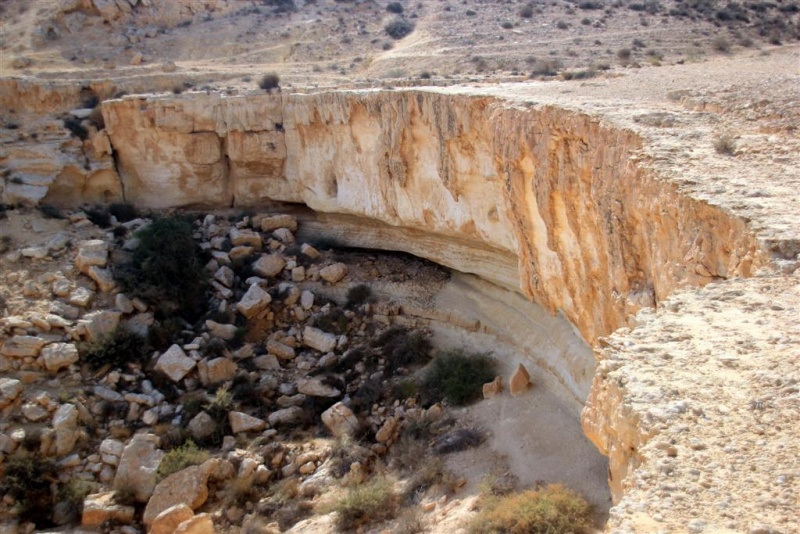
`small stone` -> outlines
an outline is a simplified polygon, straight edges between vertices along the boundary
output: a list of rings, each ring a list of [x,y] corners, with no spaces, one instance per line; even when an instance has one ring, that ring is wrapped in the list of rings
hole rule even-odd
[[[124,293],[118,293],[115,298],[115,305],[117,309],[121,312],[125,314],[130,314],[134,312],[134,307],[132,302]]]
[[[244,432],[256,432],[264,430],[266,427],[266,422],[263,420],[241,412],[231,411],[228,415],[232,431],[234,434]]]
[[[273,234],[278,240],[285,244],[291,244],[295,242],[295,239],[292,231],[287,228],[279,228],[274,231]]]
[[[167,375],[173,382],[177,382],[182,379],[195,367],[196,363],[193,359],[188,357],[179,345],[173,344],[165,353],[160,356],[154,370],[160,371]]]
[[[348,271],[347,266],[343,263],[340,262],[326,267],[320,270],[320,277],[331,284],[335,284],[345,277]]]
[[[322,421],[335,437],[340,437],[344,435],[348,435],[352,436],[356,434],[360,428],[360,424],[358,420],[351,410],[343,402],[338,402],[322,413],[321,417]]]
[[[282,271],[286,264],[285,260],[278,254],[264,254],[252,265],[253,272],[259,276],[268,278],[277,276]]]
[[[251,319],[267,308],[272,300],[271,296],[258,285],[252,285],[245,294],[236,306],[238,311],[247,318]]]
[[[335,335],[324,332],[322,330],[308,326],[303,330],[303,343],[307,346],[323,353],[327,353],[332,351],[335,349],[337,341]]]
[[[422,504],[421,503],[421,508],[424,513],[429,513],[435,510],[436,506],[436,502],[430,502]]]
[[[265,370],[271,370],[280,369],[281,367],[279,362],[275,355],[268,354],[266,355],[259,356],[253,359],[253,363],[258,369]]]
[[[4,377],[0,377],[0,409],[4,408],[15,401],[21,394],[23,390],[23,384],[18,380]]]
[[[501,393],[503,389],[502,381],[501,377],[498,376],[491,382],[483,385],[483,398],[488,399],[493,397]]]
[[[73,404],[62,404],[56,411],[53,417],[53,428],[56,434],[55,441],[57,455],[62,456],[71,453],[79,436],[78,427],[78,419],[79,415],[78,410]]]
[[[22,406],[21,411],[23,416],[28,420],[32,422],[37,422],[42,420],[46,418],[49,414],[47,410],[41,406],[33,403],[27,403]]]
[[[292,282],[302,282],[305,278],[305,269],[302,265],[291,270]]]
[[[79,322],[85,325],[87,337],[89,341],[98,341],[110,337],[119,325],[121,318],[121,313],[116,311],[104,310],[89,313]]]
[[[388,417],[382,426],[376,434],[376,440],[379,442],[384,443],[390,440],[394,435],[397,424],[397,420],[393,417]]]
[[[75,264],[80,273],[88,274],[90,267],[95,266],[102,268],[106,266],[108,259],[108,244],[102,240],[90,240],[79,243],[79,250],[75,260]]]
[[[530,386],[530,376],[526,368],[520,363],[518,367],[509,380],[509,389],[512,396],[518,396],[525,392]]]
[[[201,465],[190,466],[168,476],[157,485],[144,511],[143,518],[144,525],[151,525],[162,512],[176,505],[184,504],[194,511],[205,503],[208,497],[208,479],[215,464],[215,460],[210,460]]]
[[[96,282],[98,288],[102,292],[106,293],[110,292],[116,288],[116,282],[108,269],[103,269],[95,266],[91,266],[87,273],[90,278]]]
[[[174,534],[215,534],[216,532],[211,515],[205,513],[201,513],[183,522],[175,529]]]
[[[229,288],[233,287],[234,279],[235,276],[233,270],[226,266],[221,266],[214,274],[214,278],[226,287]]]
[[[207,383],[203,385],[212,385],[221,383],[233,379],[236,374],[238,368],[236,363],[231,359],[223,357],[218,357],[207,362]]]
[[[300,303],[301,307],[305,310],[309,310],[314,306],[315,295],[311,291],[303,290],[300,296]]]
[[[205,323],[206,328],[211,336],[220,338],[229,341],[235,339],[237,332],[237,327],[232,324],[221,324],[209,319]]]
[[[312,259],[317,259],[322,255],[317,249],[310,245],[304,243],[301,247],[301,253],[307,256]]]

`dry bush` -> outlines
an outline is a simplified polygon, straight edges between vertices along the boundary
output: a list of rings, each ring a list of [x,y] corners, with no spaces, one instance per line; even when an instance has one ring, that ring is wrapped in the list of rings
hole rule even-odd
[[[171,450],[164,455],[156,471],[156,480],[160,481],[172,474],[191,466],[202,464],[210,458],[210,454],[206,450],[200,449],[197,446],[192,440],[187,440],[184,444]]]
[[[561,485],[550,485],[538,490],[531,490],[499,498],[486,498],[482,509],[470,525],[470,533],[475,534],[577,534],[589,532],[592,526],[590,506],[582,497]]]
[[[737,148],[734,136],[731,134],[726,132],[718,135],[715,139],[713,144],[715,150],[718,154],[731,156],[735,154]]]
[[[357,527],[390,519],[395,516],[397,509],[397,498],[390,480],[381,476],[373,479],[364,484],[351,488],[345,496],[341,498],[334,504],[333,509],[337,514],[337,526],[344,530],[357,528]]]

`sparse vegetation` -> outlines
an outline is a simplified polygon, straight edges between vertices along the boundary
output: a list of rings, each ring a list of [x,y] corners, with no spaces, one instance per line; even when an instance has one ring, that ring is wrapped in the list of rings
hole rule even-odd
[[[58,472],[55,464],[51,461],[40,458],[22,449],[8,457],[4,463],[4,471],[0,490],[15,500],[17,510],[23,520],[33,522],[40,528],[50,525],[52,514],[52,486],[58,479]]]
[[[210,454],[206,451],[197,447],[197,445],[191,440],[187,440],[184,444],[171,450],[164,455],[157,469],[156,475],[156,479],[160,481],[172,474],[194,465],[200,465],[210,458]]]
[[[717,154],[730,156],[735,155],[737,145],[736,147],[735,137],[730,133],[726,132],[718,135],[714,140],[713,146]]]
[[[455,405],[463,405],[475,400],[481,396],[483,384],[492,381],[495,375],[495,363],[488,354],[482,353],[469,354],[462,351],[455,350],[437,354],[431,363],[424,377],[421,388],[424,398],[429,402],[443,398]]]
[[[719,36],[712,39],[712,47],[716,52],[723,53],[730,53],[730,43],[725,37]]]
[[[372,347],[378,349],[386,360],[386,372],[389,376],[393,375],[397,368],[412,365],[423,365],[430,360],[430,353],[432,346],[428,337],[425,333],[417,330],[413,331],[401,326],[392,326],[371,343]]]
[[[390,13],[399,14],[398,15],[403,13],[403,5],[398,2],[392,2],[387,5],[386,10],[386,11]]]
[[[390,519],[395,516],[397,508],[397,496],[394,491],[390,480],[382,476],[378,476],[367,482],[350,489],[346,495],[335,503],[333,509],[337,514],[337,526],[341,529],[352,529],[380,521]]]
[[[138,213],[135,207],[129,203],[111,203],[108,208],[108,212],[116,218],[118,222],[128,222],[138,217]]]
[[[135,234],[140,240],[139,245],[134,251],[131,263],[118,267],[115,271],[116,277],[130,294],[141,297],[151,303],[167,316],[176,313],[183,317],[192,318],[204,313],[204,295],[207,284],[207,277],[198,247],[193,242],[191,224],[177,215],[156,220]]]
[[[501,497],[484,497],[482,509],[470,525],[470,533],[475,534],[502,534],[507,533],[530,534],[578,534],[590,532],[591,526],[591,508],[583,498],[561,485],[549,485],[539,490],[532,490]]]
[[[259,83],[259,87],[263,90],[270,92],[275,89],[279,89],[280,85],[280,79],[278,74],[274,72],[265,74],[260,80]]]
[[[80,348],[81,358],[95,370],[107,365],[112,369],[123,367],[129,363],[140,363],[146,360],[150,353],[151,349],[148,343],[147,339],[122,326],[116,329],[109,337],[89,343],[83,344]]]
[[[399,40],[413,32],[415,27],[413,23],[403,18],[398,18],[384,25],[384,30],[392,39]]]
[[[345,307],[349,309],[354,309],[368,302],[372,299],[372,290],[367,284],[359,284],[348,289],[346,296],[347,299]]]

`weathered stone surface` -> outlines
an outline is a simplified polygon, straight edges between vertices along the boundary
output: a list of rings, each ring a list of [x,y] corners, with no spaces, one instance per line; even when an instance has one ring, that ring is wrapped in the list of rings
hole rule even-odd
[[[159,358],[154,369],[165,373],[172,381],[177,382],[181,380],[196,366],[196,362],[187,356],[183,350],[179,345],[174,344],[163,354]]]
[[[336,346],[336,336],[325,332],[314,327],[306,326],[303,332],[303,341],[304,345],[324,353],[334,350]]]
[[[78,255],[76,256],[75,263],[79,271],[87,275],[90,267],[95,266],[102,268],[106,266],[108,259],[108,244],[103,240],[88,240],[80,243]]]
[[[352,436],[356,434],[360,428],[360,424],[358,420],[351,410],[343,402],[338,402],[322,413],[321,417],[322,421],[335,437],[340,437],[344,435],[348,435]]]
[[[295,424],[304,420],[305,416],[303,409],[297,406],[293,406],[287,408],[275,411],[268,416],[268,420],[271,426],[286,424]]]
[[[46,343],[45,339],[36,336],[16,335],[6,340],[0,348],[0,355],[19,358],[30,357],[36,357],[42,348]]]
[[[260,217],[259,223],[261,230],[265,232],[269,232],[281,228],[286,228],[292,231],[297,231],[297,223],[295,218],[289,215],[283,214],[278,215]]]
[[[201,513],[181,523],[175,531],[174,534],[215,534],[215,530],[211,515],[207,513]]]
[[[338,282],[346,276],[348,271],[347,266],[343,263],[336,263],[320,270],[319,274],[323,279],[332,284],[334,284]]]
[[[232,324],[222,324],[209,319],[205,322],[206,327],[211,335],[225,340],[232,340],[236,337],[237,327]]]
[[[88,270],[87,275],[96,282],[98,289],[102,292],[110,292],[116,288],[116,283],[111,272],[107,269],[103,269],[96,266],[91,266]]]
[[[70,453],[73,449],[78,438],[78,421],[79,415],[78,410],[73,404],[62,404],[56,411],[53,417],[53,428],[55,432],[55,437],[56,455],[63,456]]]
[[[0,409],[4,408],[16,400],[21,394],[24,388],[22,384],[19,380],[5,377],[0,377]]]
[[[526,368],[520,363],[517,368],[510,378],[509,381],[509,390],[512,396],[517,396],[525,392],[530,386],[530,376]]]
[[[228,414],[232,432],[236,433],[256,431],[260,431],[266,429],[266,422],[263,420],[241,412],[232,411]]]
[[[265,370],[280,369],[281,367],[279,362],[276,356],[271,354],[267,354],[265,355],[259,356],[253,359],[253,364],[259,369]]]
[[[99,341],[112,335],[119,325],[121,318],[121,313],[117,311],[104,310],[88,313],[80,322],[85,326],[88,341]]]
[[[175,505],[184,504],[193,510],[195,510],[204,504],[208,497],[208,480],[211,470],[211,465],[207,462],[202,465],[189,467],[168,476],[156,486],[144,512],[143,519],[145,525],[151,525],[160,513]]]
[[[234,246],[247,246],[252,247],[256,250],[260,250],[262,247],[262,239],[260,234],[251,230],[232,228],[230,231],[229,235],[231,242]]]
[[[221,266],[214,274],[214,279],[216,280],[228,288],[232,288],[235,276],[233,270],[226,266]]]
[[[133,313],[134,309],[135,309],[131,300],[126,295],[122,293],[118,293],[115,297],[115,307],[121,312],[125,314]]]
[[[69,303],[75,306],[86,308],[92,301],[95,295],[95,293],[87,288],[82,287],[78,287],[70,294],[69,299]],[[77,318],[77,313],[75,316],[70,318]]]
[[[285,267],[286,263],[282,256],[278,254],[264,254],[257,261],[252,264],[253,272],[259,276],[268,278],[277,276]]]
[[[337,389],[331,386],[324,384],[320,378],[305,378],[297,381],[297,390],[301,393],[309,396],[335,398],[340,396],[341,392]]]
[[[132,524],[135,511],[134,507],[116,504],[114,499],[115,491],[101,493],[88,495],[84,500],[81,526],[89,528],[97,528],[107,522],[116,522],[122,524]]]
[[[498,376],[491,382],[483,384],[483,398],[488,399],[500,394],[503,390],[502,378]]]
[[[236,363],[231,358],[220,357],[208,361],[206,365],[206,385],[215,385],[233,379],[236,374],[238,367]]]
[[[397,425],[397,419],[393,417],[388,417],[376,434],[376,440],[381,443],[384,443],[388,441],[394,436]]]
[[[269,340],[266,345],[267,352],[283,360],[293,360],[296,356],[294,348],[284,344],[278,341],[273,340]]]
[[[113,484],[113,489],[127,491],[132,490],[137,501],[141,503],[146,503],[152,494],[155,487],[155,473],[164,454],[157,446],[160,438],[151,434],[136,434],[124,449],[119,464]]]
[[[183,503],[172,506],[164,510],[157,515],[153,521],[150,529],[149,534],[173,534],[179,525],[183,522],[194,517],[194,513],[191,507]]]
[[[209,414],[204,411],[201,411],[188,422],[187,429],[189,432],[195,439],[200,440],[207,438],[216,432],[217,428],[216,422],[214,420]]]
[[[44,347],[41,352],[47,370],[51,372],[56,372],[63,368],[68,367],[79,360],[79,353],[77,348],[74,344],[64,343],[54,343]]]
[[[238,311],[248,319],[253,318],[268,307],[272,299],[270,295],[259,286],[254,284],[248,290],[236,306]]]

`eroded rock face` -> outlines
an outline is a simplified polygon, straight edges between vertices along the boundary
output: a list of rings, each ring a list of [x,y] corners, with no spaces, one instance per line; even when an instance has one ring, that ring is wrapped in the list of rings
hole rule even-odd
[[[308,95],[252,95],[240,97],[197,95],[155,99],[129,98],[104,104],[104,117],[128,200],[145,207],[257,205],[269,200],[304,203],[318,212],[347,214],[389,225],[391,239],[369,245],[405,250],[462,271],[476,273],[503,286],[523,292],[552,311],[561,310],[590,343],[622,325],[638,309],[653,305],[679,286],[750,274],[763,260],[744,223],[707,204],[685,196],[634,162],[643,142],[634,132],[606,127],[590,117],[548,107],[520,109],[494,98],[409,91],[405,92],[345,92]]]

